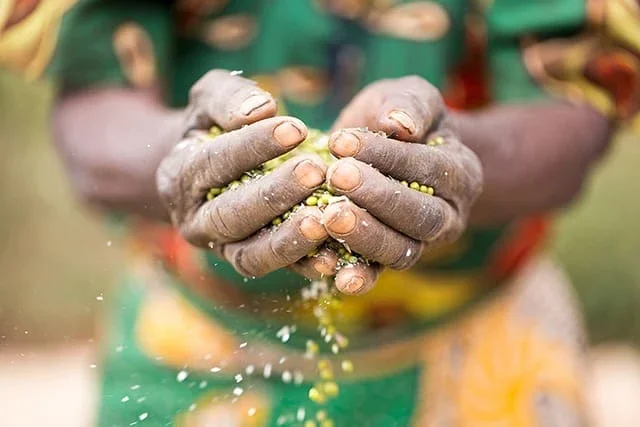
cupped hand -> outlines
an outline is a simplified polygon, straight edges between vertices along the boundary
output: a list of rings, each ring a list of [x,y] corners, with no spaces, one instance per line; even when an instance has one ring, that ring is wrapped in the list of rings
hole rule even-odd
[[[231,263],[238,272],[246,276],[261,276],[283,267],[290,267],[309,276],[315,276],[331,268],[331,263],[326,261],[325,255],[311,259],[305,256],[320,245],[329,235],[322,223],[322,212],[316,207],[305,207],[292,214],[290,219],[274,230],[265,228],[273,220],[297,205],[325,182],[326,165],[319,157],[311,155],[297,156],[286,161],[268,174],[229,187],[230,184],[266,162],[292,150],[307,137],[307,128],[300,120],[290,117],[276,117],[276,102],[270,94],[261,89],[252,81],[224,70],[214,70],[202,77],[191,89],[189,106],[186,111],[185,137],[162,162],[157,171],[157,189],[170,214],[173,223],[190,243],[202,248],[208,248]],[[212,125],[220,128],[225,132],[215,138],[208,132]],[[229,188],[229,190],[207,197],[212,189]]]
[[[336,286],[346,293],[357,294],[371,289],[382,266],[394,269],[407,269],[417,262],[423,251],[458,238],[466,227],[470,209],[482,189],[483,176],[480,162],[474,153],[461,142],[438,90],[422,78],[415,76],[373,83],[358,94],[342,112],[335,124],[329,143],[330,150],[339,160],[330,167],[327,173],[327,181],[336,193],[347,196],[348,200],[330,205],[323,213],[324,223],[330,236],[343,242],[353,251],[370,261],[343,268],[336,275]]]

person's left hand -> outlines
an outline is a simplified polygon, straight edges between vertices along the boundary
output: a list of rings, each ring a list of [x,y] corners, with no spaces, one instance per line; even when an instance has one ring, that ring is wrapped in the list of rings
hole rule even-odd
[[[417,262],[423,251],[458,238],[465,229],[471,206],[482,190],[483,175],[480,162],[474,153],[461,142],[438,90],[420,77],[406,77],[398,79],[378,81],[363,89],[342,112],[335,124],[329,143],[330,150],[339,160],[329,168],[327,175],[328,184],[339,194],[347,196],[348,200],[329,205],[324,212],[324,223],[330,235],[370,261],[369,265],[360,263],[342,268],[337,274],[335,282],[338,289],[349,294],[358,294],[372,289],[382,265],[394,269],[407,269]]]

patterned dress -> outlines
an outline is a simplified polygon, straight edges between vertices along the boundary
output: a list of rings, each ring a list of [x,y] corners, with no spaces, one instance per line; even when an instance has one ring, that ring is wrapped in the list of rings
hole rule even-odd
[[[322,406],[308,400],[309,389],[320,373],[304,353],[307,340],[318,335],[307,307],[299,300],[304,278],[282,270],[250,281],[207,252],[192,248],[171,228],[139,218],[122,218],[132,245],[124,282],[113,299],[103,341],[101,426],[381,426],[483,427],[576,426],[585,425],[581,380],[584,342],[581,323],[566,278],[544,255],[547,218],[525,218],[490,229],[470,229],[457,243],[425,255],[415,268],[403,272],[385,271],[371,294],[343,299],[337,322],[351,341],[348,352],[336,356],[321,348],[336,373],[339,395]],[[638,127],[637,113],[640,105],[640,5],[635,0],[449,0],[417,1],[390,0],[5,0],[0,3],[0,64],[34,79],[48,74],[66,92],[107,85],[160,90],[169,106],[185,106],[189,87],[210,68],[240,70],[275,95],[285,110],[315,128],[328,129],[339,111],[361,87],[379,79],[418,74],[441,89],[451,109],[471,109],[493,104],[536,102],[556,97],[591,105],[616,122]],[[356,368],[352,373],[338,373],[347,361]]]

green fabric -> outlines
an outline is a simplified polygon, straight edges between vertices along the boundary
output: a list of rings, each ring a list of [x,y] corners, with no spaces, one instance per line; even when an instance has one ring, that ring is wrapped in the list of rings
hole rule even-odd
[[[492,98],[498,102],[511,102],[534,101],[550,98],[531,77],[524,66],[521,47],[525,36],[542,37],[560,34],[575,33],[585,24],[586,6],[584,1],[578,0],[528,1],[518,0],[494,0],[484,12],[488,40],[487,57],[489,65],[490,86],[492,90]]]
[[[176,379],[176,371],[150,359],[142,353],[134,338],[135,324],[139,307],[145,295],[141,284],[129,278],[114,293],[111,302],[108,335],[105,341],[101,365],[102,377],[100,410],[98,426],[103,427],[129,426],[131,422],[139,422],[142,414],[148,414],[147,426],[162,426],[171,425],[175,415],[186,410],[202,393],[215,388],[232,386],[233,379],[213,376],[201,376],[196,373],[190,374],[189,381],[180,383]],[[203,380],[209,381],[204,390],[193,386]]]
[[[364,55],[364,65],[353,87],[332,87],[321,103],[307,105],[285,98],[284,102],[288,113],[301,118],[311,127],[327,129],[350,96],[340,92],[355,92],[370,81],[416,73],[443,89],[450,71],[460,60],[464,52],[464,16],[469,8],[468,2],[461,0],[439,0],[450,16],[450,29],[441,39],[417,42],[369,32],[363,24],[336,19],[321,10],[310,0],[249,1],[235,0],[182,36],[176,30],[176,15],[170,2],[155,1],[137,2],[106,0],[81,0],[64,19],[55,59],[49,71],[66,87],[77,88],[111,83],[127,84],[113,49],[113,31],[121,24],[131,21],[138,23],[148,32],[153,44],[160,75],[166,79],[172,105],[185,106],[190,86],[207,71],[213,68],[243,70],[245,75],[275,75],[282,67],[301,66],[325,69],[339,77],[341,71],[332,57],[337,46],[350,46]],[[519,0],[495,0],[483,13],[487,25],[490,78],[493,99],[500,102],[543,100],[547,96],[530,77],[523,65],[520,46],[523,35],[545,35],[575,31],[583,25],[585,18],[585,2],[576,0],[559,0],[540,2],[523,2]],[[504,227],[470,231],[465,235],[470,249],[464,254],[437,264],[425,264],[415,267],[422,270],[478,270],[485,264],[495,244],[503,235]],[[251,43],[238,50],[221,50],[203,37],[208,23],[220,16],[240,15],[254,17],[258,31]],[[262,292],[289,291],[299,288],[303,281],[299,276],[282,270],[256,280],[246,280],[225,263],[205,253],[206,261],[213,271],[248,291]]]
[[[164,76],[168,74],[172,65],[173,36],[172,31],[173,26],[171,9],[166,3],[154,1],[102,0],[79,0],[77,4],[67,13],[63,19],[59,35],[59,41],[52,61],[46,73],[53,78],[59,86],[67,90],[73,90],[92,86],[125,85],[127,81],[114,50],[113,43],[114,33],[120,25],[129,22],[134,22],[144,28],[153,44],[156,61],[156,67],[160,75]]]
[[[275,72],[287,65],[297,65],[310,66],[323,69],[329,67],[329,45],[333,39],[333,34],[337,29],[337,23],[328,15],[320,13],[311,2],[296,0],[279,0],[266,7],[260,17],[261,28],[256,41],[255,64],[257,73],[268,73]],[[274,44],[274,40],[279,42]]]
[[[301,276],[286,269],[278,270],[259,278],[246,278],[241,275],[234,269],[232,265],[221,260],[213,254],[209,252],[203,252],[203,256],[210,269],[214,271],[217,276],[234,283],[240,288],[246,291],[264,293],[278,293],[298,290],[308,282]]]
[[[300,117],[312,128],[328,129],[339,111],[356,91],[371,81],[413,74],[422,76],[440,88],[445,88],[448,76],[464,55],[464,17],[469,5],[465,0],[438,0],[451,19],[450,31],[441,39],[422,42],[402,40],[386,35],[372,34],[361,24],[337,19],[318,10],[314,0],[232,0],[218,15],[207,18],[187,35],[178,33],[173,1],[81,0],[64,19],[54,60],[48,71],[64,89],[71,90],[103,85],[128,85],[113,48],[113,32],[124,23],[132,21],[144,27],[153,44],[157,69],[173,106],[185,106],[190,86],[207,71],[214,68],[244,71],[245,76],[265,74],[272,76],[284,67],[305,66],[328,70],[335,78],[326,97],[318,104],[305,105],[290,99],[284,99],[288,114]],[[147,358],[138,347],[134,338],[134,326],[140,303],[147,297],[139,282],[128,281],[113,304],[109,338],[105,347],[100,425],[105,427],[135,425],[166,426],[206,393],[217,392],[228,395],[235,385],[233,379],[191,372],[185,382],[176,381],[177,371]],[[528,74],[522,62],[521,45],[523,35],[570,34],[583,26],[586,17],[583,0],[495,0],[484,13],[488,37],[488,59],[493,100],[500,102],[532,101],[547,97]],[[371,380],[341,384],[340,398],[327,410],[338,414],[335,426],[406,426],[418,397],[418,378],[423,368],[417,366],[398,375]],[[177,282],[177,288],[200,310],[246,340],[275,342],[280,322],[267,322],[255,316],[224,310],[194,296]],[[464,237],[470,246],[465,253],[439,263],[415,266],[420,271],[476,271],[485,265],[507,227],[470,231]],[[243,278],[228,264],[203,251],[203,255],[212,272],[263,299],[273,292],[294,292],[305,282],[301,277],[286,271],[279,271],[255,280]],[[212,18],[242,13],[256,19],[258,32],[252,42],[242,49],[233,51],[216,48],[202,36]],[[293,387],[276,379],[255,381],[255,387],[268,390],[274,405],[270,425],[275,426],[279,416],[309,405],[306,394],[309,384]],[[403,338],[451,319],[465,306],[440,318],[414,322],[390,332],[350,337],[352,349],[362,348]],[[340,86],[344,77],[335,60],[336,47],[345,45],[362,54],[365,63],[353,82]],[[291,348],[303,348],[308,334],[298,331],[287,344]]]
[[[491,95],[495,101],[505,103],[509,102],[538,101],[550,98],[544,90],[536,84],[525,68],[521,57],[522,53],[517,41],[512,42],[505,42],[491,47],[491,53],[489,56],[489,66],[491,70],[490,79],[493,90]]]
[[[442,0],[437,2],[446,10],[451,18],[451,26],[448,32],[441,38],[427,42],[419,42],[399,39],[391,36],[370,34],[365,32],[363,36],[363,44],[366,62],[362,85],[386,78],[397,78],[409,75],[418,75],[423,77],[435,86],[442,89],[446,81],[446,77],[452,68],[460,61],[464,48],[463,44],[464,22],[463,17],[467,8],[466,0]],[[411,3],[411,1],[402,1],[398,3]]]
[[[177,381],[179,370],[170,368],[148,358],[137,345],[134,335],[135,323],[141,303],[145,298],[145,291],[142,284],[130,279],[117,290],[111,303],[111,311],[116,322],[111,322],[101,363],[102,385],[99,420],[99,427],[124,427],[136,422],[146,426],[172,426],[177,415],[186,411],[201,398],[212,393],[221,397],[230,396],[232,391],[237,385],[233,377],[221,374],[197,372],[184,367],[189,376],[183,381]],[[424,367],[416,366],[398,374],[369,380],[351,381],[347,379],[340,382],[340,396],[321,408],[332,414],[340,415],[334,417],[335,427],[369,426],[373,427],[408,426],[418,395],[419,378]],[[298,385],[284,384],[276,374],[267,380],[256,375],[246,378],[240,385],[247,390],[256,389],[263,390],[272,402],[270,421],[265,427],[277,426],[279,418],[283,416],[295,417],[298,408],[304,408],[310,415],[320,408],[309,401],[307,394],[311,385],[308,381]],[[367,389],[367,399],[363,401],[362,389]],[[251,342],[253,338],[243,334],[243,339]]]
[[[290,325],[295,319],[290,316],[279,319],[275,318],[266,320],[255,314],[250,306],[240,307],[234,310],[229,310],[224,307],[212,304],[201,298],[177,281],[171,283],[177,291],[196,308],[236,335],[240,335],[247,339],[251,339],[283,345],[276,333],[283,327]],[[501,288],[492,283],[487,282],[477,284],[485,289],[479,289],[479,293],[454,309],[430,318],[418,319],[413,318],[384,331],[364,329],[367,325],[355,325],[349,337],[349,349],[354,350],[372,348],[383,342],[388,343],[405,339],[414,335],[419,332],[424,332],[456,319],[460,315],[467,312],[478,303],[487,301],[499,294]],[[316,328],[306,329],[300,324],[297,332],[290,337],[285,346],[292,349],[304,350],[308,340],[318,340],[318,332]],[[269,293],[260,292],[252,296],[254,300],[270,300]],[[331,350],[329,346],[322,345],[319,350],[320,354],[330,354]],[[297,293],[279,290],[292,298],[297,298]],[[273,282],[268,282],[267,286],[273,286]]]
[[[462,238],[469,249],[463,253],[444,260],[432,263],[422,262],[415,266],[415,269],[427,272],[479,271],[489,262],[489,258],[493,255],[492,250],[498,240],[502,238],[506,231],[506,227],[491,228],[479,229],[480,228],[469,229]]]
[[[534,36],[546,36],[571,32],[575,32],[586,24],[586,2],[581,0],[534,0],[530,1],[512,0],[494,0],[486,11],[486,20],[489,39],[508,39],[515,40],[529,35]]]

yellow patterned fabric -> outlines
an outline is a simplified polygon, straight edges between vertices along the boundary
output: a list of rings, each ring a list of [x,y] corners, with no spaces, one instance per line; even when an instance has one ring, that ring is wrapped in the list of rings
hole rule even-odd
[[[461,91],[459,109],[494,102],[525,102],[548,97],[544,90],[578,102],[587,102],[616,120],[634,120],[638,109],[638,2],[627,0],[478,0],[478,15],[472,14],[469,0],[406,1],[402,0],[0,0],[0,63],[32,79],[41,75],[46,67],[67,92],[112,84],[137,88],[161,87],[170,106],[185,106],[190,86],[210,68],[241,70],[284,101],[280,105],[312,127],[328,129],[345,102],[368,82],[412,74],[420,75],[444,91]],[[362,298],[344,298],[343,321],[370,333],[367,345],[357,346],[358,334],[354,332],[347,355],[357,368],[352,375],[336,377],[341,393],[326,410],[332,413],[336,426],[570,427],[583,425],[580,377],[582,332],[564,277],[547,261],[529,260],[540,239],[524,251],[519,243],[503,249],[510,226],[487,230],[471,230],[457,243],[407,272],[385,272],[374,292]],[[294,344],[280,342],[271,329],[283,317],[289,325],[303,320],[279,299],[288,297],[282,275],[247,282],[219,260],[207,257],[204,271],[190,268],[192,251],[172,252],[174,264],[188,267],[166,274],[154,259],[151,277],[135,277],[115,299],[103,359],[103,396],[100,425],[259,426],[330,426],[307,397],[318,371]],[[502,293],[491,294],[479,286],[499,251],[500,280],[517,273]],[[235,292],[218,292],[201,277],[215,275],[234,282]],[[466,42],[466,25],[478,23],[477,51]],[[175,290],[198,286],[209,294],[190,300]],[[455,310],[480,292],[487,298],[461,315]],[[452,315],[426,326],[418,321],[411,331],[396,326],[443,315]],[[463,79],[452,78],[469,52],[474,56]],[[260,303],[271,304],[272,317],[260,317]],[[291,289],[298,290],[302,280],[297,276]],[[170,286],[157,277],[165,275],[173,280]],[[159,244],[144,255],[157,255]],[[337,367],[343,360],[328,354]],[[265,296],[269,286],[280,293]],[[250,300],[232,299],[238,292]]]
[[[588,0],[586,7],[588,20],[586,28],[577,35],[569,38],[552,38],[542,41],[533,38],[527,41],[525,49],[525,63],[531,74],[550,92],[576,102],[588,103],[612,119],[631,122],[640,130],[640,121],[638,115],[640,111],[640,2],[633,0]]]
[[[508,291],[485,302],[449,324],[418,335],[382,343],[375,349],[349,350],[340,356],[328,356],[329,363],[337,367],[346,357],[353,362],[355,372],[335,376],[340,390],[338,397],[321,407],[307,400],[307,390],[318,377],[315,361],[307,359],[304,353],[256,338],[234,336],[161,282],[144,288],[145,297],[125,298],[128,304],[118,308],[126,321],[111,329],[105,358],[107,411],[103,416],[102,425],[139,421],[141,414],[150,425],[259,427],[306,426],[322,427],[322,417],[330,417],[334,427],[377,426],[527,427],[548,426],[576,427],[584,425],[582,385],[584,336],[570,287],[564,276],[549,260],[538,258],[528,264],[511,282]]]
[[[64,14],[77,0],[1,0],[0,5],[0,66],[8,68],[19,73],[32,80],[40,77],[49,64],[54,52],[60,26]]]

